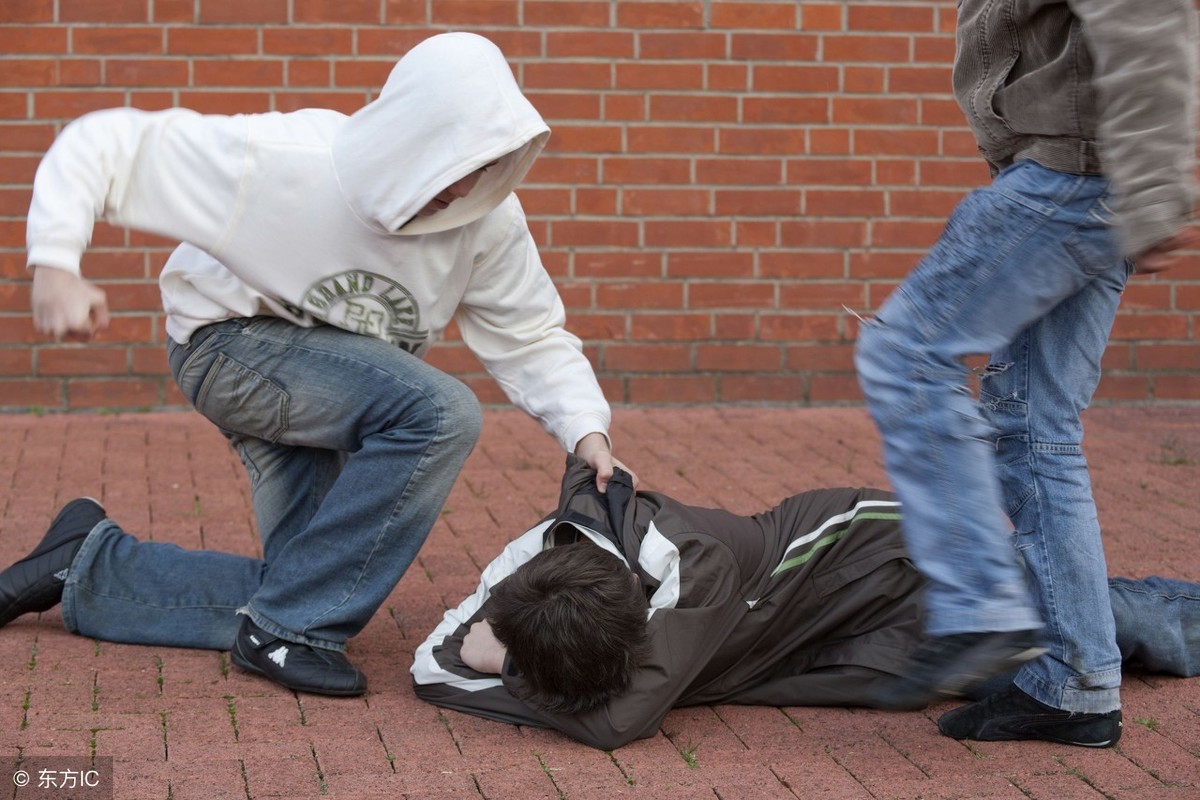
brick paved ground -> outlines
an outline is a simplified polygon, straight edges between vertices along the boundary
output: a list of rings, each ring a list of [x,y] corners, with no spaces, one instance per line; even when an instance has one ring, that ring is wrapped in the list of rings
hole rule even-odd
[[[795,708],[703,707],[672,712],[657,736],[609,753],[590,750],[548,731],[516,728],[437,709],[414,700],[407,671],[413,650],[449,606],[474,588],[479,570],[508,540],[553,506],[563,457],[533,423],[514,411],[488,412],[485,433],[417,563],[351,650],[371,678],[366,698],[336,700],[291,693],[232,669],[227,654],[102,643],[64,633],[58,611],[18,619],[0,632],[0,781],[6,785],[18,759],[48,756],[112,756],[116,798],[610,798],[742,798],[1136,800],[1200,798],[1200,682],[1130,673],[1125,681],[1125,735],[1117,749],[1097,751],[1035,743],[960,743],[938,736],[933,721],[946,704],[921,713]],[[82,494],[97,496],[130,531],[185,545],[254,553],[256,542],[241,468],[216,431],[196,414],[0,416],[0,545],[5,563],[30,549],[61,502]],[[688,501],[752,513],[806,487],[884,483],[874,432],[861,409],[752,410],[617,410],[614,434],[622,457],[639,472],[645,488],[662,489]],[[1088,443],[1113,572],[1200,578],[1200,410],[1114,408],[1089,411]]]

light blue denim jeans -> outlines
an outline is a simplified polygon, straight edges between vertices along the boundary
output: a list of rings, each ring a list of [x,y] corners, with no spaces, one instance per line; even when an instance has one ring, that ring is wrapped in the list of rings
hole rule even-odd
[[[167,543],[137,540],[108,519],[90,532],[71,568],[62,598],[67,630],[104,640],[218,649],[231,647],[244,612],[265,630],[290,640],[339,651],[364,627],[401,578],[429,532],[480,431],[482,417],[476,397],[464,384],[389,343],[326,326],[303,328],[276,318],[257,317],[216,323],[199,330],[188,346],[169,345],[170,366],[184,395],[223,432],[239,454],[248,474],[262,549],[262,559],[209,551],[189,551]]]
[[[1104,200],[1108,186],[1102,177],[1062,174],[1024,160],[1000,172],[991,185],[972,192],[956,207],[939,241],[860,333],[856,354],[860,382],[881,435],[888,474],[905,508],[904,531],[916,565],[929,579],[927,628],[930,635],[1037,628],[1041,626],[1050,652],[1020,670],[1017,686],[1048,705],[1079,712],[1103,712],[1119,707],[1120,655],[1116,642],[1100,530],[1082,447],[1081,413],[1089,403],[1101,376],[1100,364],[1130,267],[1120,254]],[[981,378],[979,402],[971,395],[965,358],[979,354],[991,356]]]

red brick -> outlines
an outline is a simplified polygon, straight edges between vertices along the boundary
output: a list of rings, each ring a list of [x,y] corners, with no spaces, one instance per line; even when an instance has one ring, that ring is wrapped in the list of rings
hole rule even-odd
[[[625,151],[636,154],[651,152],[660,152],[673,154],[686,153],[703,155],[716,152],[716,138],[711,129],[699,127],[681,127],[661,125],[630,127],[626,134],[627,147]]]
[[[697,182],[701,184],[717,184],[769,186],[782,184],[783,164],[779,159],[729,158],[707,158],[697,161],[695,166]]]
[[[650,247],[729,247],[732,243],[731,225],[725,220],[684,221],[650,220],[644,223],[644,244]]]
[[[196,5],[193,0],[156,0],[152,5],[153,14],[151,21],[158,23],[194,23],[196,19]]]
[[[853,308],[861,308],[866,298],[864,284],[840,282],[836,283],[807,281],[790,284],[782,288],[780,294],[780,306],[792,310],[839,310],[846,306]]]
[[[796,62],[815,61],[821,41],[819,37],[805,33],[764,33],[732,34],[731,57]]]
[[[636,45],[634,34],[623,31],[614,31],[604,32],[591,30],[581,31],[552,31],[546,33],[546,57],[550,59],[572,59],[595,58],[628,59],[634,57]]]
[[[667,255],[667,275],[673,278],[690,277],[714,278],[723,277],[745,278],[752,275],[754,258],[750,252],[734,251],[696,251],[672,252]]]
[[[601,125],[583,125],[579,124],[569,125],[556,125],[547,150],[551,152],[560,152],[617,153],[622,151],[622,132],[618,127]]]
[[[377,24],[381,23],[380,4],[375,0],[293,0],[292,22],[299,24],[329,24],[333,25],[370,24]]]
[[[573,0],[567,3],[560,0],[526,0],[524,7],[526,25],[551,28],[573,26],[602,28],[610,23],[611,3],[601,0]]]
[[[867,225],[861,222],[828,222],[794,221],[781,224],[781,244],[790,247],[861,247],[867,245]]]
[[[705,338],[713,334],[711,315],[704,313],[673,313],[669,314],[633,314],[631,321],[631,338],[635,341],[680,341]]]
[[[680,309],[683,305],[684,290],[682,284],[671,282],[638,282],[634,283],[601,283],[596,288],[596,307],[604,309],[613,309],[626,308],[642,310],[649,309]]]
[[[79,27],[72,29],[72,52],[78,54],[93,54],[116,55],[130,54],[145,55],[158,55],[163,53],[165,36],[162,27],[125,26],[112,28],[104,27],[95,28]]]
[[[809,344],[802,344],[788,347],[786,351],[785,370],[790,371],[829,372],[851,372],[855,370],[853,345]]]
[[[748,97],[743,100],[743,121],[748,124],[823,124],[830,122],[830,105],[827,99],[819,97],[766,97],[762,98]]]
[[[909,37],[901,37],[845,35],[846,36],[826,36],[822,38],[823,56],[826,61],[835,63],[848,62],[883,62],[901,64],[909,62]]]
[[[804,195],[800,190],[759,188],[742,190],[728,189],[720,189],[715,192],[715,211],[718,215],[741,216],[797,216],[802,212]]]
[[[718,283],[702,283],[694,282],[689,284],[688,297],[688,307],[694,309],[745,308],[765,309],[775,307],[776,303],[775,297],[776,291],[774,284],[762,282],[751,283],[726,281]]]
[[[41,377],[83,375],[112,375],[127,373],[127,354],[124,348],[93,345],[88,347],[60,348],[42,348],[38,350],[36,375]]]
[[[935,30],[934,8],[922,7],[867,5],[849,5],[847,12],[849,30],[887,32],[918,32]]]
[[[847,66],[844,71],[843,90],[848,93],[882,93],[890,75],[894,74],[894,70],[887,70],[876,67],[854,66]],[[892,84],[896,83],[892,78]]]
[[[57,408],[62,406],[62,385],[59,380],[47,379],[0,379],[0,409],[24,411],[41,408]]]
[[[71,23],[85,23],[89,22],[113,24],[148,22],[148,3],[144,0],[108,0],[102,3],[95,3],[88,0],[59,0],[59,21]]]
[[[821,342],[836,341],[841,338],[839,324],[840,314],[786,313],[764,314],[760,317],[760,336],[765,341],[792,341]]]
[[[681,344],[661,345],[648,345],[642,344],[620,345],[609,344],[605,347],[603,369],[635,373],[641,372],[666,373],[688,372],[694,369],[690,346]]]
[[[321,28],[267,28],[262,31],[262,48],[264,53],[271,54],[327,56],[333,54],[347,54],[353,51],[353,32],[347,29]]]
[[[847,402],[860,404],[865,400],[856,376],[851,370],[850,374],[842,375],[814,375],[809,378],[809,388],[808,401],[815,404],[819,404],[835,402]]]
[[[862,160],[812,158],[786,161],[788,184],[831,186],[866,186],[871,184],[873,177],[872,161]]]
[[[765,65],[755,67],[754,76],[754,84],[750,87],[756,91],[806,92],[835,92],[841,87],[838,67],[822,65],[791,65],[785,66]]]
[[[803,30],[837,31],[845,29],[845,5],[837,3],[816,3],[806,2],[801,4],[800,9]]]
[[[727,55],[727,38],[722,34],[702,34],[693,32],[679,33],[670,32],[660,33],[646,31],[639,34],[637,38],[640,58],[648,60],[679,60],[683,59],[711,61],[724,60]]]
[[[713,376],[658,376],[646,378],[634,376],[627,379],[627,401],[636,405],[673,404],[711,404],[716,398],[716,380]]]
[[[114,86],[187,86],[189,78],[188,64],[182,61],[166,59],[112,59],[106,61],[105,83]]]
[[[705,345],[696,345],[696,368],[701,371],[736,372],[760,372],[773,373],[779,371],[783,363],[781,348],[775,345],[753,344],[725,344]]]
[[[264,91],[257,92],[209,91],[198,90],[194,91],[180,91],[179,105],[203,113],[226,114],[249,113],[261,113],[271,110],[271,98],[269,93]]]
[[[1183,314],[1155,313],[1118,313],[1111,337],[1116,340],[1139,339],[1186,339],[1189,333],[1189,316]]]
[[[739,100],[732,96],[722,96],[677,94],[653,94],[650,99],[650,118],[658,121],[701,122],[737,122],[739,114]]]
[[[796,404],[806,401],[804,378],[784,376],[723,376],[720,382],[720,390],[717,398],[718,402],[735,403],[752,401]]]
[[[845,277],[847,256],[841,251],[819,252],[809,250],[797,251],[775,250],[777,251],[759,254],[759,276],[766,278],[794,279],[815,278],[838,278]]]
[[[432,21],[435,25],[512,26],[519,23],[520,6],[517,0],[446,0],[432,4]]]
[[[749,28],[776,29],[789,29],[797,27],[799,8],[790,3],[742,2],[718,2],[713,4],[711,15],[711,25],[716,28],[744,29]]]
[[[913,99],[851,97],[849,98],[834,98],[832,120],[836,124],[850,125],[861,124],[880,124],[885,125],[914,124],[918,123],[918,102]]]
[[[167,52],[173,55],[250,55],[258,52],[258,30],[251,28],[230,28],[230,26],[220,26],[220,28],[167,28]]]
[[[10,55],[19,53],[28,54],[60,54],[67,51],[68,29],[64,26],[41,26],[5,25],[0,27],[0,51]]]
[[[1188,401],[1193,401],[1200,396],[1200,376],[1194,375],[1161,375],[1154,378],[1154,397],[1159,400]]]
[[[275,60],[241,59],[233,61],[227,59],[215,60],[196,59],[192,63],[196,84],[206,86],[258,86],[265,87],[281,85],[283,81],[284,67],[283,62]]]
[[[636,0],[627,0],[617,6],[617,25],[621,27],[646,28],[701,28],[704,23],[704,4],[695,0],[677,0],[673,2],[640,2]]]
[[[33,99],[34,115],[39,118],[62,119],[69,120],[88,112],[122,105],[124,98],[120,92],[108,91],[44,91],[35,93]]]
[[[1139,370],[1156,371],[1191,371],[1200,372],[1200,342],[1192,342],[1184,344],[1155,344],[1139,343],[1133,353],[1134,364]]]
[[[205,0],[200,5],[200,23],[205,24],[238,24],[245,25],[268,24],[286,24],[288,20],[288,0],[256,0],[250,4],[243,0]]]
[[[573,261],[574,266],[573,271],[576,276],[582,278],[628,278],[655,279],[663,274],[663,257],[658,254],[639,252],[628,253],[580,251],[574,254]]]
[[[161,397],[161,381],[147,378],[136,378],[104,380],[79,378],[67,381],[67,404],[69,408],[153,408],[159,405]]]
[[[636,223],[620,221],[608,221],[560,220],[552,223],[550,227],[554,246],[613,246],[634,247],[638,241],[638,229]]]
[[[704,214],[710,211],[709,191],[701,189],[628,188],[622,192],[622,210],[625,215],[648,216],[692,216]]]
[[[601,118],[608,121],[643,121],[649,118],[648,111],[649,98],[643,93],[607,93],[601,99]]]

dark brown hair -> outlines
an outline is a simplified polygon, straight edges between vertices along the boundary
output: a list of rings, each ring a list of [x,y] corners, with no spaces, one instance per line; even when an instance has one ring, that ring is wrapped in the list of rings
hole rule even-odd
[[[627,688],[645,653],[647,605],[643,590],[620,558],[587,541],[543,550],[494,587],[488,603],[487,618],[497,639],[506,646],[509,656],[523,677],[523,701],[552,714],[575,714],[590,710]]]

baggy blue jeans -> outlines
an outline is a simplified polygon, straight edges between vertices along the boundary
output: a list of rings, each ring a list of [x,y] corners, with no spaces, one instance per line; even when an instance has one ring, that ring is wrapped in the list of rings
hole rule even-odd
[[[1024,160],[1000,172],[991,185],[975,190],[959,204],[935,246],[860,332],[855,358],[860,382],[881,435],[889,477],[905,508],[904,531],[916,565],[928,579],[927,628],[930,635],[1043,628],[1049,653],[1025,666],[1016,677],[1017,686],[1045,704],[1071,711],[1097,713],[1119,708],[1120,654],[1116,644],[1101,535],[1082,446],[1082,414],[1100,379],[1102,358],[1130,268],[1120,252],[1104,201],[1108,187],[1105,178],[1064,174]],[[981,378],[979,402],[969,392],[967,358],[979,353],[991,356]]]
[[[263,558],[184,549],[168,543],[138,540],[107,519],[87,536],[70,570],[63,594],[64,623],[69,631],[109,641],[219,649],[231,647],[244,613],[269,633],[312,646],[339,650],[368,623],[416,556],[478,436],[483,419],[475,395],[464,384],[389,343],[326,326],[303,328],[273,317],[229,320],[200,329],[187,346],[169,344],[170,365],[180,388],[197,409],[218,426],[235,448],[248,472]]]

